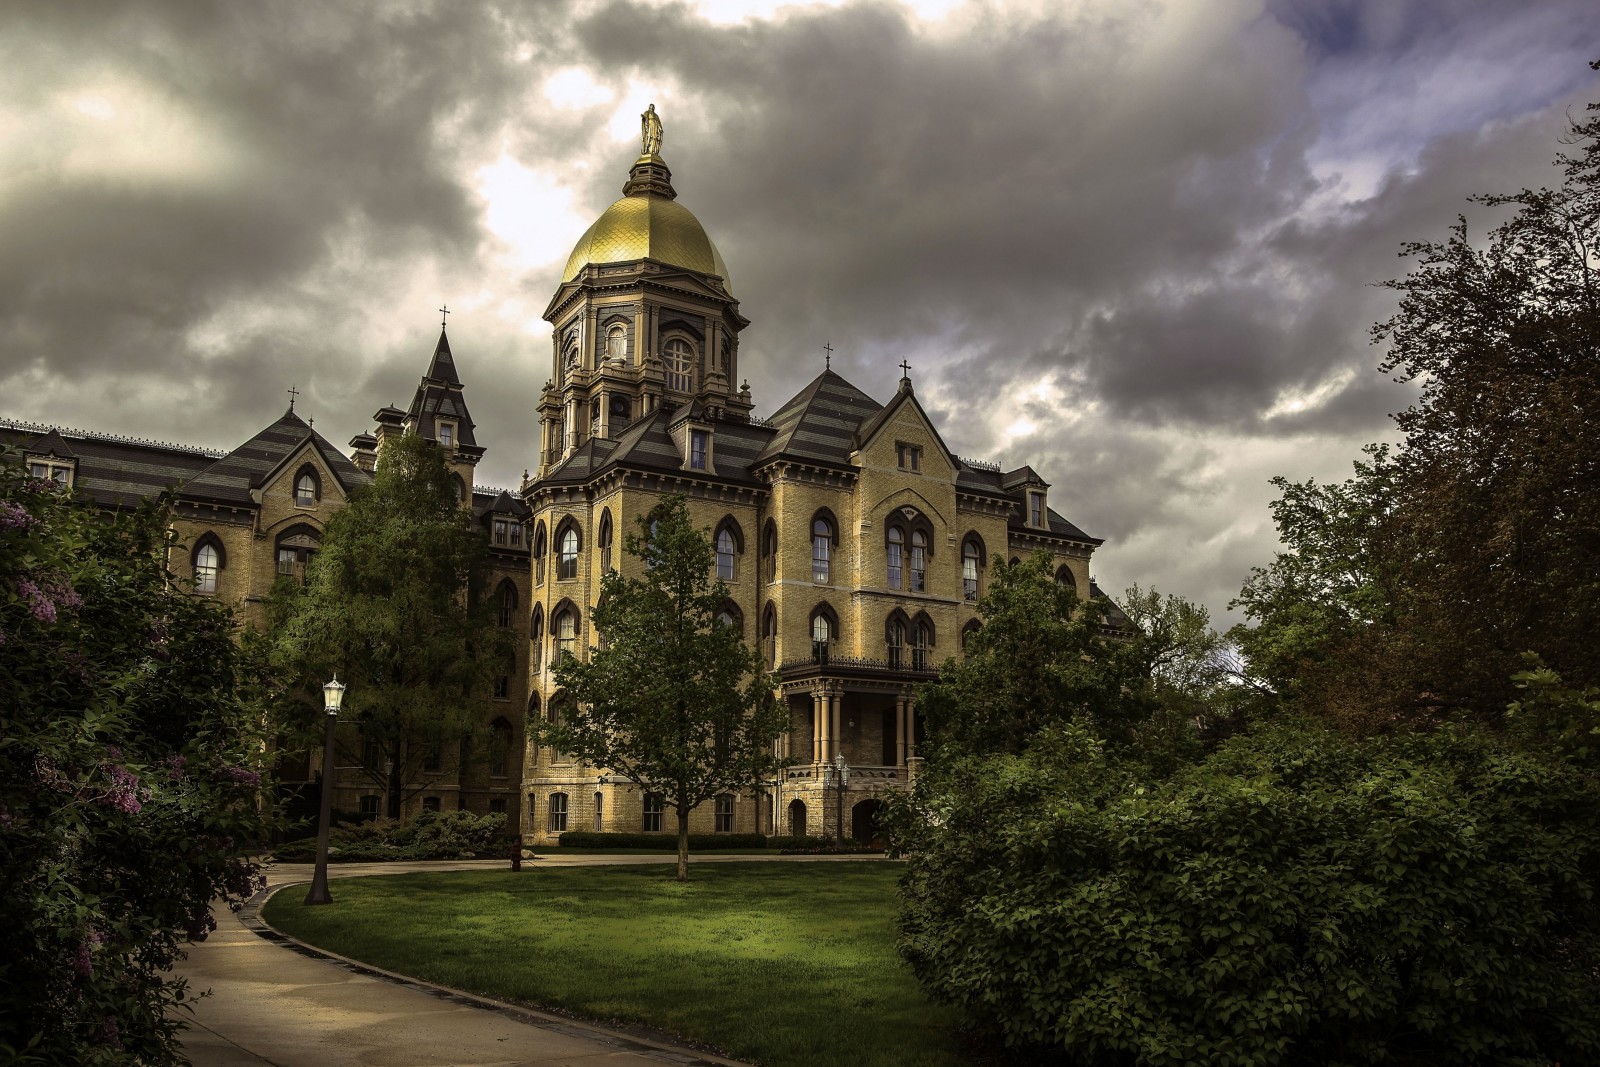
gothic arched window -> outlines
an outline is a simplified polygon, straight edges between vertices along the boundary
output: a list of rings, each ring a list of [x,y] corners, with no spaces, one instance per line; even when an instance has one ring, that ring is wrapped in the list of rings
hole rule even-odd
[[[531,667],[534,672],[540,671],[543,663],[542,648],[542,642],[544,634],[544,622],[542,610],[542,606],[536,606],[530,620],[530,651]]]
[[[508,628],[512,626],[518,606],[518,591],[509,579],[502,582],[498,591],[498,625],[503,628]]]
[[[887,533],[886,556],[888,587],[892,589],[902,589],[903,577],[904,532],[898,525],[890,525]]]
[[[695,353],[691,344],[682,337],[674,337],[667,341],[663,349],[667,388],[683,392],[692,392],[694,387],[694,371]]]
[[[552,629],[554,636],[557,661],[563,656],[576,656],[578,616],[575,610],[569,608],[557,615],[553,623]]]
[[[223,565],[223,558],[215,541],[208,538],[199,545],[194,554],[193,561],[194,587],[196,592],[213,595],[217,590],[219,572]]]
[[[306,464],[296,475],[294,491],[295,505],[305,507],[314,506],[320,498],[320,480],[314,467]]]
[[[911,591],[920,592],[925,591],[925,583],[928,537],[922,530],[913,530],[911,535],[910,584]]]
[[[609,509],[605,509],[602,513],[597,539],[599,549],[602,572],[609,572],[612,568],[613,526]]]
[[[969,536],[964,542],[962,548],[962,574],[964,599],[969,602],[976,602],[979,597],[979,573],[982,560],[982,550],[981,545],[974,536]]]
[[[831,547],[835,540],[835,528],[830,519],[820,514],[813,519],[812,526],[813,561],[813,581],[817,584],[828,584],[830,580]]]
[[[536,525],[532,543],[532,552],[534,564],[534,570],[535,584],[543,584],[545,577],[545,570],[547,547],[547,542],[545,526],[542,521]]]
[[[575,525],[568,525],[559,533],[558,548],[557,580],[575,579],[577,575],[580,540],[578,531]]]
[[[900,618],[890,618],[886,628],[886,642],[889,668],[897,671],[904,666],[904,648],[906,641],[906,625]]]
[[[934,642],[933,625],[924,619],[917,622],[913,629],[912,666],[914,670],[925,671],[930,669],[930,651]]]

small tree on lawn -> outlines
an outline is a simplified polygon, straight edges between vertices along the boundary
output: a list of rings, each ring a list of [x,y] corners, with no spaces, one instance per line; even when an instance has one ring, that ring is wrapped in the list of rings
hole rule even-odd
[[[568,655],[555,667],[555,679],[567,698],[567,715],[539,725],[541,742],[620,775],[645,792],[658,794],[677,811],[679,881],[686,881],[689,813],[712,798],[770,776],[784,765],[773,744],[787,723],[785,713],[775,697],[758,652],[747,643],[739,628],[717,621],[728,596],[725,584],[712,578],[714,555],[707,536],[692,525],[683,497],[669,497],[640,522],[640,531],[626,538],[626,553],[645,562],[644,575],[635,579],[607,573],[592,621],[605,641],[584,661]]]

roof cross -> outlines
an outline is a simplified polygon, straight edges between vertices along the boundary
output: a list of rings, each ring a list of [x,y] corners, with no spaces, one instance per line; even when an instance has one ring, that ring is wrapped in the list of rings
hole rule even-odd
[[[825,356],[825,369],[831,369],[831,354],[834,349],[830,342],[824,344]]]
[[[287,392],[291,397],[290,409],[291,413],[294,409],[295,402],[300,392],[293,384]]]
[[[449,313],[449,310],[446,304],[439,309],[441,313],[441,329],[446,328],[447,317]]]
[[[899,365],[903,372],[903,378],[909,379],[910,366],[908,361],[903,360],[901,364]]]

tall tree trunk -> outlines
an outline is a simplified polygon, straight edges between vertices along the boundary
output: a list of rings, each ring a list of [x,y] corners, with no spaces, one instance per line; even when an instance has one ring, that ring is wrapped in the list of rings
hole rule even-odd
[[[677,809],[678,831],[678,856],[677,881],[684,882],[688,881],[688,836],[689,816],[687,810],[681,806]]]

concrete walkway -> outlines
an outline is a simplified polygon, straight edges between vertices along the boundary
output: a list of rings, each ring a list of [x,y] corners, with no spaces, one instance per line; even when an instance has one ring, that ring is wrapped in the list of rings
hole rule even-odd
[[[197,1002],[182,1043],[194,1067],[490,1067],[588,1065],[611,1067],[659,1067],[663,1064],[741,1067],[738,1062],[437,987],[303,946],[268,929],[257,914],[260,904],[277,888],[294,895],[313,873],[310,864],[288,864],[268,869],[268,888],[237,914],[218,912],[218,928],[205,942],[188,948],[189,958],[177,968],[195,993],[209,989],[213,994]],[[332,879],[427,871],[508,870],[507,860],[329,865]],[[538,867],[675,862],[675,855],[593,855],[543,856],[524,863],[523,874],[537,878]],[[881,857],[822,856],[755,857],[696,855],[690,863],[750,861],[853,862]]]

